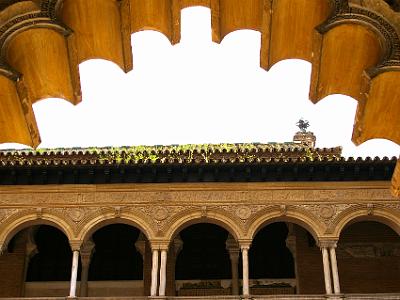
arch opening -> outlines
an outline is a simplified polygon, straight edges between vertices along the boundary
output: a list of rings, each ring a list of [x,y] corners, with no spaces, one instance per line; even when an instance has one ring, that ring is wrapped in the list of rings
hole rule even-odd
[[[319,238],[320,234],[318,225],[310,218],[306,215],[300,214],[294,214],[292,215],[289,213],[283,217],[280,212],[278,217],[275,213],[271,214],[262,214],[261,217],[255,220],[248,231],[248,235],[253,239],[259,231],[263,228],[271,224],[278,222],[284,222],[293,224],[305,229],[312,237],[316,242]]]
[[[266,226],[259,230],[253,240],[249,253],[249,258],[250,278],[256,279],[265,278],[286,278],[288,279],[295,278],[294,261],[293,255],[287,246],[287,241],[289,237],[289,230],[287,225],[282,222],[277,222]]]
[[[139,251],[134,247],[140,235],[140,230],[125,224],[113,224],[105,226],[93,233],[92,239],[95,246],[89,270],[89,280],[97,281],[114,280],[143,280],[143,275],[142,271],[143,265],[143,261]],[[137,268],[132,267],[137,265]]]
[[[149,295],[150,274],[146,274],[145,270],[151,270],[151,253],[149,244],[147,239],[140,229],[126,224],[114,224],[106,225],[96,229],[85,241],[82,247],[81,253],[82,271],[82,279],[79,293],[81,297],[89,296],[140,296]]]
[[[146,239],[150,239],[153,235],[150,229],[145,222],[139,222],[140,218],[134,218],[126,216],[123,216],[116,218],[114,213],[111,214],[101,215],[97,218],[93,218],[91,222],[87,224],[81,231],[78,236],[78,239],[84,241],[82,242],[87,242],[91,238],[94,233],[104,227],[115,224],[124,224],[131,227],[139,230],[143,234]]]
[[[306,228],[290,222],[281,222],[277,221],[265,225],[260,228],[255,235],[249,253],[249,262],[250,290],[252,295],[283,294],[324,294],[323,270],[320,250],[312,234]],[[313,281],[308,279],[313,277]]]
[[[0,273],[3,274],[0,278],[0,285],[10,287],[0,291],[0,297],[37,297],[64,296],[68,294],[70,275],[71,277],[72,254],[68,238],[60,229],[53,225],[48,225],[41,224],[37,225],[26,226],[18,231],[11,239],[7,247],[5,252],[0,258]]]
[[[336,252],[338,264],[341,288],[344,293],[398,293],[400,290],[397,283],[400,278],[400,267],[399,263],[400,251],[400,238],[396,232],[387,225],[381,222],[373,221],[358,220],[348,224],[341,233]]]
[[[37,249],[37,254],[32,257],[29,261],[29,266],[27,271],[26,282],[33,282],[64,281],[69,282],[71,269],[72,254],[68,239],[59,229],[48,225],[41,225],[37,227],[29,228],[28,230],[33,229],[34,239]],[[32,245],[27,245],[27,247]]]
[[[56,228],[60,231],[66,236],[68,240],[71,240],[73,236],[72,230],[69,225],[62,220],[57,217],[59,216],[51,215],[43,215],[41,219],[37,218],[37,214],[29,214],[22,217],[6,225],[4,229],[0,233],[0,239],[3,243],[2,247],[6,247],[9,243],[18,233],[28,229],[32,227],[43,225],[50,226]]]
[[[167,294],[175,294],[178,296],[197,296],[228,295],[232,294],[231,254],[233,250],[239,253],[239,246],[235,239],[230,235],[228,231],[220,226],[208,223],[199,223],[191,225],[180,231],[175,237],[170,247],[168,255],[170,262],[171,274],[175,274],[175,280],[167,286]]]

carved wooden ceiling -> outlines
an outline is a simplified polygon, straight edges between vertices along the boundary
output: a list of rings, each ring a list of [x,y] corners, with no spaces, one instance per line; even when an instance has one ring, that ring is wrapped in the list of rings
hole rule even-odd
[[[78,65],[85,60],[99,58],[113,61],[126,72],[133,68],[130,38],[132,33],[148,29],[156,30],[166,35],[173,44],[180,42],[180,13],[183,8],[199,5],[211,8],[213,41],[219,42],[230,32],[241,29],[251,29],[261,32],[260,66],[267,69],[281,60],[292,58],[302,59],[312,63],[312,75],[310,89],[310,99],[315,103],[331,94],[346,94],[358,101],[352,140],[358,145],[372,138],[384,138],[400,144],[400,15],[397,11],[400,6],[398,0],[169,0],[0,0],[0,143],[15,142],[35,147],[41,142],[32,107],[33,103],[48,97],[62,98],[74,104],[81,102],[81,95]],[[394,192],[400,195],[400,165],[396,170],[393,178]]]

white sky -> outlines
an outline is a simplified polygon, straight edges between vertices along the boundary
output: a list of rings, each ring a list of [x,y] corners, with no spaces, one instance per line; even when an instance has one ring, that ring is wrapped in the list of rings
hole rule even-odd
[[[268,73],[259,67],[260,33],[248,30],[237,31],[228,35],[220,45],[211,42],[210,9],[197,7],[182,10],[182,37],[180,45],[171,46],[167,38],[158,32],[146,31],[132,35],[132,42],[134,70],[127,74],[111,62],[100,60],[87,61],[80,65],[83,99],[81,104],[74,106],[63,100],[57,99],[43,100],[33,105],[42,139],[41,147],[74,147],[206,143],[277,142],[292,141],[294,133],[298,130],[295,124],[302,117],[308,120],[312,127],[308,128],[316,134],[318,147],[343,146],[343,156],[397,156],[400,152],[398,146],[391,142],[382,140],[371,140],[356,148],[351,141],[351,136],[357,101],[345,96],[329,96],[315,106],[308,98],[311,64],[301,60],[288,60],[278,63]],[[18,145],[3,144],[2,148],[16,147]]]

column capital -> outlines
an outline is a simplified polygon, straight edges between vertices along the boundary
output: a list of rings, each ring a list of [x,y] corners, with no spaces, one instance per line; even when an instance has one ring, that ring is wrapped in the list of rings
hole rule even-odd
[[[6,245],[5,241],[0,241],[0,255],[4,254],[3,253],[3,251],[6,247]]]
[[[149,240],[150,246],[152,251],[155,250],[164,250],[168,251],[170,242],[169,240]]]
[[[176,258],[179,253],[180,253],[183,248],[183,241],[180,236],[179,234],[174,238],[173,242],[174,254]]]
[[[72,251],[80,251],[81,247],[83,243],[83,241],[81,240],[70,240],[69,243]]]
[[[324,248],[335,248],[337,247],[338,239],[320,239],[318,242],[318,244],[321,249]]]
[[[95,248],[95,244],[93,240],[91,239],[88,240],[83,242],[82,243],[81,248],[80,250],[82,255],[88,254],[86,255],[91,255],[93,251]]]
[[[226,248],[227,250],[232,249],[239,249],[239,244],[237,240],[230,234],[229,234],[227,239],[225,243]]]
[[[80,249],[80,255],[82,266],[89,266],[92,256],[95,251],[95,243],[91,239],[84,242],[83,243]]]
[[[248,239],[239,239],[238,242],[240,249],[242,250],[246,249],[249,250],[251,246],[252,240]]]
[[[144,235],[141,231],[140,233],[134,245],[135,245],[136,250],[141,254],[144,259],[145,254],[146,244],[146,240]]]

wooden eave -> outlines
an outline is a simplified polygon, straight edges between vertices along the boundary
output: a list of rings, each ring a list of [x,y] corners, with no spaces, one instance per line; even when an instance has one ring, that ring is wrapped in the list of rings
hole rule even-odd
[[[385,158],[372,160],[346,160],[342,159],[332,160],[311,161],[277,160],[257,162],[203,163],[173,163],[163,164],[159,163],[147,164],[105,164],[99,165],[79,164],[71,165],[20,165],[0,167],[0,185],[36,185],[59,184],[101,184],[124,183],[157,183],[180,182],[270,182],[283,181],[287,182],[298,181],[305,182],[324,181],[387,181],[391,178],[396,162],[395,158],[389,159]]]
[[[396,158],[354,159],[341,157],[341,147],[331,148],[313,149],[301,144],[291,143],[275,144],[240,144],[206,145],[142,146],[126,148],[68,149],[52,149],[32,151],[0,151],[0,185],[34,185],[59,184],[127,183],[200,182],[257,182],[290,181],[348,181],[389,180],[394,170]]]
[[[384,138],[400,144],[400,41],[400,16],[397,12],[398,1],[370,0],[366,1],[352,0],[34,0],[28,1],[2,0],[0,7],[0,143],[15,142],[35,147],[40,144],[40,135],[32,108],[32,104],[44,98],[52,97],[65,99],[75,105],[82,100],[78,67],[81,62],[95,58],[110,60],[127,72],[133,68],[133,63],[130,39],[132,33],[149,29],[160,31],[174,44],[180,42],[180,15],[183,8],[199,5],[211,8],[213,42],[220,42],[228,33],[242,29],[251,29],[261,32],[260,66],[268,70],[274,64],[285,59],[296,58],[306,60],[312,64],[310,99],[315,103],[332,94],[342,94],[352,96],[358,103],[352,140],[358,145],[372,138]],[[394,193],[400,195],[400,164],[393,178]]]

